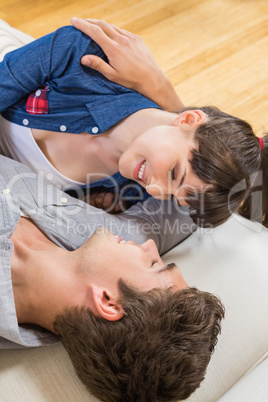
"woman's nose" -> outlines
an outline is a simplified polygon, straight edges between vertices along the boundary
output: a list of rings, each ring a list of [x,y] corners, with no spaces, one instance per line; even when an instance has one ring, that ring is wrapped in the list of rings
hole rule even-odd
[[[146,191],[151,195],[156,198],[160,198],[161,199],[165,198],[166,195],[169,194],[168,183],[163,180],[157,179],[152,178],[149,185],[146,186]]]

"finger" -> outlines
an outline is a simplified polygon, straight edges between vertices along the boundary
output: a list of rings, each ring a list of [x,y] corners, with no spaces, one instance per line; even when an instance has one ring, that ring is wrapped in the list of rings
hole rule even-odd
[[[81,58],[81,63],[85,66],[90,67],[90,68],[99,72],[105,76],[106,78],[111,80],[113,78],[114,70],[111,66],[102,59],[100,57],[93,55],[86,55]]]
[[[114,209],[114,213],[124,212],[130,208],[131,207],[131,203],[128,201],[122,201],[122,200],[117,204],[116,205]]]
[[[96,194],[90,195],[92,194],[88,194],[84,196],[83,201],[88,204],[97,208],[97,206],[95,202],[95,200]]]
[[[128,201],[123,200],[125,201],[120,200],[122,201],[117,205],[120,205],[120,212],[124,212],[128,209],[129,209],[131,205],[132,204]]]
[[[122,210],[121,211],[121,206],[118,202],[118,205],[117,203],[114,209],[114,212],[117,213],[121,212]]]
[[[115,198],[114,193],[105,193],[103,200],[103,204],[102,208],[105,210],[110,209],[108,210],[112,210],[114,207],[114,200]]]
[[[86,34],[90,37],[102,48],[105,53],[108,51],[110,47],[115,45],[115,42],[110,38],[106,34],[102,29],[101,27],[96,24],[91,23],[82,19],[73,17],[71,21],[74,27],[79,30]]]
[[[90,204],[92,205],[90,200],[90,196],[89,195],[85,195],[83,199],[82,199],[85,203]]]
[[[98,209],[99,208],[103,209],[103,202],[105,195],[105,194],[106,193],[103,192],[95,194],[95,200],[94,198],[95,205]]]
[[[117,25],[112,24],[111,25],[117,33],[123,36],[128,36],[126,37],[134,38],[138,37],[138,36],[129,31],[123,29],[116,26]]]
[[[84,20],[88,21],[88,22],[98,26],[102,29],[104,33],[112,39],[116,41],[117,40],[120,33],[120,28],[119,28],[114,25],[107,22],[103,20],[100,20],[87,18]]]

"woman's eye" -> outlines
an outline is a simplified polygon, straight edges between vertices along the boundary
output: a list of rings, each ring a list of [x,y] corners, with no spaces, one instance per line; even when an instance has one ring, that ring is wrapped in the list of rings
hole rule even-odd
[[[171,171],[171,180],[175,180],[175,166]]]

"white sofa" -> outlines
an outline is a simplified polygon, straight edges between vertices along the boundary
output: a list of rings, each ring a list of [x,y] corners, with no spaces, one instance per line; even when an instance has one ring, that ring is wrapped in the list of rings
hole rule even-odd
[[[206,377],[201,386],[187,401],[192,402],[234,402],[238,401],[249,402],[263,402],[268,401],[268,333],[268,231],[257,223],[253,223],[235,215],[230,220],[220,227],[210,231],[198,230],[182,243],[171,250],[164,258],[167,263],[173,261],[178,264],[188,283],[219,295],[226,307],[226,315],[217,347],[208,368]],[[60,343],[49,347],[19,350],[0,350],[0,402],[69,402],[97,401],[94,397],[90,396],[76,376],[66,352]],[[32,38],[12,28],[0,19],[0,58],[6,52],[30,41]]]

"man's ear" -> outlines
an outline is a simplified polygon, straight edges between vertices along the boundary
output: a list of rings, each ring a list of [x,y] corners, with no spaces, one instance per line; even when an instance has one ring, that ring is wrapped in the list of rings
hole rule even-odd
[[[197,127],[204,123],[206,119],[206,114],[202,111],[198,109],[196,110],[187,110],[183,112],[174,120],[173,125],[177,126],[192,127]]]
[[[101,316],[107,320],[112,321],[116,321],[120,319],[124,316],[124,311],[122,307],[118,303],[109,290],[93,285],[92,288],[93,301],[96,309],[100,316]]]

